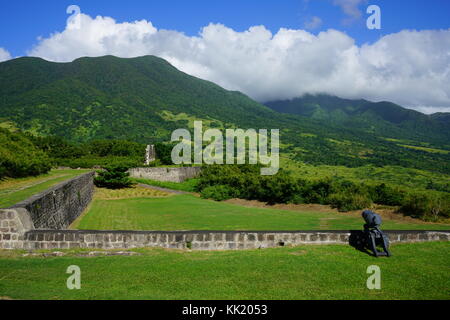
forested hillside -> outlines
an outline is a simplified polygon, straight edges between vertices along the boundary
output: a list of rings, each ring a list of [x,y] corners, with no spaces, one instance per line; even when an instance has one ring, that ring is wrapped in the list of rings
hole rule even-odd
[[[58,135],[73,141],[86,141],[92,139],[107,138],[130,139],[143,142],[166,139],[173,130],[186,122],[181,119],[176,123],[169,117],[183,113],[202,119],[208,120],[219,127],[221,122],[232,123],[242,126],[252,126],[261,121],[273,117],[274,112],[240,93],[227,91],[212,83],[188,75],[179,71],[162,59],[151,56],[129,59],[123,59],[110,56],[96,58],[80,58],[71,63],[53,63],[37,58],[26,57],[0,63],[0,116],[13,121],[22,129],[43,135]]]
[[[51,164],[49,163],[49,159],[46,153],[36,147],[30,140],[30,139],[20,132],[12,132],[6,129],[0,128],[0,179],[4,177],[23,177],[31,175],[36,175],[50,171]]]
[[[323,94],[313,95],[308,94],[301,97],[289,100],[274,101],[265,103],[269,107],[274,110],[282,113],[302,115],[313,119],[324,120],[330,123],[338,125],[342,125],[360,129],[366,132],[382,135],[388,138],[407,139],[450,145],[450,113],[438,113],[430,115],[426,115],[416,111],[404,108],[393,103],[387,102],[371,102],[363,99],[357,100],[344,99],[337,97]]]

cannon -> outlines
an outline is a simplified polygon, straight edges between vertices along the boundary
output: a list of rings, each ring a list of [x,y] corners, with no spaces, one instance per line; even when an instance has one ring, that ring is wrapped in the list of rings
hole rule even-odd
[[[363,210],[362,216],[366,223],[364,226],[364,237],[366,242],[367,248],[371,250],[376,257],[381,256],[385,256],[390,257],[391,255],[389,248],[389,240],[388,236],[383,233],[380,228],[382,221],[381,216],[374,212],[369,210]],[[377,249],[378,245],[382,248],[382,252]]]

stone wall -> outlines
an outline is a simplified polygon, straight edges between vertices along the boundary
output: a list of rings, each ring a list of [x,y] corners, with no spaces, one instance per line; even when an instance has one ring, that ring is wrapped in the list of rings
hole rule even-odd
[[[22,202],[16,204],[9,209],[14,209],[23,208],[28,212],[35,229],[65,229],[80,215],[91,201],[94,189],[93,180],[94,172],[90,172],[59,184]]]
[[[140,178],[160,181],[175,182],[182,182],[187,179],[197,177],[201,171],[201,167],[142,167],[140,168],[133,168],[129,170],[130,176],[134,178]]]
[[[72,230],[32,230],[22,233],[18,232],[16,240],[5,239],[0,242],[0,248],[51,249],[86,248],[109,249],[122,249],[144,247],[155,247],[202,250],[220,250],[251,249],[308,244],[348,244],[353,237],[361,235],[362,231],[94,231]],[[392,243],[405,242],[440,241],[450,241],[450,231],[386,231]],[[12,219],[7,213],[8,225]]]
[[[6,209],[0,210],[0,248],[7,249],[20,249],[24,247],[25,233],[30,230],[34,229],[33,223],[27,210],[22,208],[16,209]]]

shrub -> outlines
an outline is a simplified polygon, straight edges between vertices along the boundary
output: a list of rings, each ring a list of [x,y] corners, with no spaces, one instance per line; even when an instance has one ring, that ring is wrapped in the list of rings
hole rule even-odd
[[[336,193],[331,195],[330,195],[328,199],[329,203],[333,208],[337,208],[339,211],[343,212],[347,211],[358,210],[370,207],[372,203],[369,197],[365,194],[357,193],[359,194],[349,193]]]
[[[370,188],[370,191],[372,199],[375,203],[380,204],[394,206],[399,206],[403,203],[404,199],[404,192],[385,185],[384,183]]]
[[[328,197],[335,191],[335,187],[330,179],[326,179],[324,180],[304,182],[297,182],[302,184],[301,192],[303,197],[307,203],[311,203],[328,204]]]
[[[429,221],[437,221],[443,218],[450,218],[450,197],[446,194],[441,194],[431,193],[429,194],[412,194],[407,197],[400,209],[401,212],[407,215]]]
[[[95,177],[94,182],[96,186],[102,188],[115,189],[128,188],[133,184],[129,178],[129,173],[127,172],[128,168],[121,166],[109,166],[103,171],[99,171],[97,177]]]
[[[225,185],[217,185],[215,186],[209,186],[202,190],[201,195],[202,198],[212,199],[217,201],[221,201],[233,198],[234,194],[233,190],[229,187]]]

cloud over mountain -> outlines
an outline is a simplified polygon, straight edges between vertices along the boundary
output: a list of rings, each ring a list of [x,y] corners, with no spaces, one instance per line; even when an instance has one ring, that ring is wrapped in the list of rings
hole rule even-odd
[[[0,47],[0,62],[11,59],[12,58],[9,52],[6,50]]]
[[[228,89],[239,90],[260,101],[291,98],[307,93],[327,93],[349,98],[364,98],[374,100],[388,100],[423,111],[432,110],[450,111],[450,30],[431,30],[419,31],[407,30],[384,36],[374,43],[358,46],[352,38],[342,32],[331,29],[315,35],[304,30],[281,29],[274,34],[263,26],[254,26],[243,32],[239,32],[220,24],[210,24],[202,29],[198,36],[187,36],[181,32],[158,29],[146,20],[118,23],[112,18],[99,16],[95,18],[82,14],[79,26],[69,24],[66,29],[39,40],[38,44],[27,54],[55,61],[69,61],[82,56],[98,56],[110,54],[122,57],[133,57],[152,54],[164,58],[186,73],[215,82]]]

